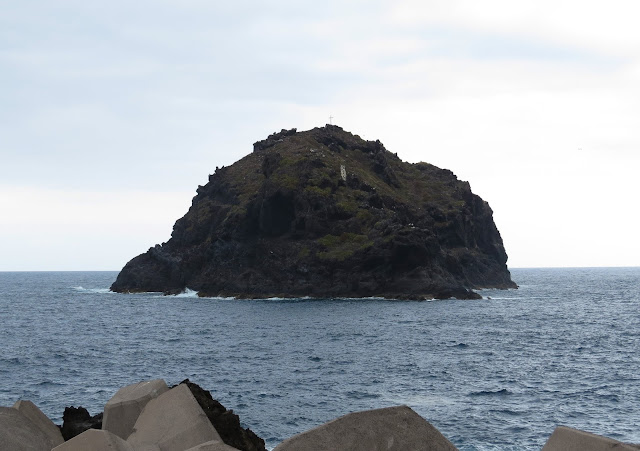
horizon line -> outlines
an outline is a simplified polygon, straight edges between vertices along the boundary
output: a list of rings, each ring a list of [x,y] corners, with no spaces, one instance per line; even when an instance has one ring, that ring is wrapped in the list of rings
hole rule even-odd
[[[612,265],[610,266],[526,266],[508,267],[507,270],[534,269],[615,269],[636,268],[640,268],[640,265]],[[94,270],[64,269],[47,269],[25,270],[6,270],[0,269],[0,273],[10,273],[33,272],[31,273],[40,272],[44,273],[47,272],[120,272],[122,269],[100,269]]]

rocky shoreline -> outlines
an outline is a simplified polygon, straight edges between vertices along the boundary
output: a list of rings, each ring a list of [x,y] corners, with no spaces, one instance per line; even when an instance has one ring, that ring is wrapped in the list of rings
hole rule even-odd
[[[63,425],[57,426],[30,401],[20,400],[11,407],[0,407],[0,450],[17,451],[266,451],[265,442],[248,428],[242,428],[239,417],[214,399],[210,393],[187,379],[169,388],[163,379],[155,379],[126,386],[117,391],[107,403],[103,413],[92,416],[82,407],[67,407],[63,413]],[[275,447],[274,451],[327,451],[422,450],[453,451],[458,449],[432,425],[407,406],[395,406],[379,409],[351,413],[289,438]],[[609,438],[570,428],[558,426],[541,450],[546,451],[564,451],[639,450],[640,445],[626,444]]]

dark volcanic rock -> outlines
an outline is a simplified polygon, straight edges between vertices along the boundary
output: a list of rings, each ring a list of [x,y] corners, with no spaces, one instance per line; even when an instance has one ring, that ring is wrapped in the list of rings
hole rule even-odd
[[[366,141],[336,126],[328,125],[308,131],[284,130],[254,144],[254,152],[230,166],[217,169],[205,186],[199,187],[187,214],[175,223],[171,239],[130,261],[119,274],[111,289],[120,292],[160,291],[172,294],[189,288],[210,296],[264,297],[277,296],[351,297],[381,296],[408,299],[447,298],[477,298],[474,288],[515,288],[506,265],[507,257],[489,205],[471,191],[469,183],[458,180],[452,172],[426,163],[410,164],[402,161],[377,141]]]
[[[74,405],[70,407],[66,407],[63,414],[63,424],[60,429],[63,437],[65,441],[69,440],[74,437],[89,429],[102,429],[102,423],[103,413],[100,413],[92,417],[86,409],[82,407],[75,408]]]
[[[193,383],[186,379],[180,384],[186,384],[218,433],[225,444],[229,445],[242,451],[266,451],[265,445],[264,441],[249,429],[245,429],[241,427],[238,415],[234,414],[232,410],[228,410],[220,403],[212,398],[210,392]]]

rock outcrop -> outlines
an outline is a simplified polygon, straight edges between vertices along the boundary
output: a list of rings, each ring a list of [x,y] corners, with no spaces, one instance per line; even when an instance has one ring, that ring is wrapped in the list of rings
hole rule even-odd
[[[84,408],[80,406],[78,407],[70,406],[72,407],[66,407],[63,413],[63,423],[61,428],[61,432],[64,440],[69,440],[74,437],[89,429],[102,429],[103,412],[93,416]]]
[[[366,141],[336,126],[328,126],[307,131],[284,130],[254,144],[254,152],[230,166],[216,169],[205,186],[199,186],[188,213],[175,223],[171,239],[136,257],[126,264],[111,287],[112,291],[177,293],[189,288],[204,296],[233,296],[243,298],[282,296],[342,297],[437,298],[478,298],[471,289],[488,287],[507,288],[515,287],[506,265],[507,257],[489,205],[471,191],[469,183],[458,180],[453,173],[426,163],[411,164],[402,161],[377,141]]]

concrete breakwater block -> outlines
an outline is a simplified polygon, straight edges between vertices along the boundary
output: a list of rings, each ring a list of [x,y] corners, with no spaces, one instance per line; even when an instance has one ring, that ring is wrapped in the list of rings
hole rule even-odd
[[[189,449],[185,451],[239,451],[238,449],[228,445],[220,441],[214,440],[196,446]]]
[[[50,451],[53,447],[47,434],[43,431],[25,415],[21,413],[18,409],[5,407],[0,407],[0,450],[23,451]]]
[[[104,430],[93,429],[89,429],[84,432],[56,447],[51,451],[134,451],[134,448],[125,441],[116,435]]]
[[[542,451],[605,451],[609,450],[624,451],[637,451],[637,447],[633,445],[629,445],[610,438],[563,426],[558,426],[554,431],[542,449]]]
[[[410,408],[406,406],[397,406],[348,414],[310,430],[294,436],[284,441],[276,447],[273,451],[333,451],[338,450],[361,451],[410,451],[414,450],[429,451],[453,451],[458,449],[434,427]]]
[[[117,391],[105,406],[102,425],[102,429],[110,432],[126,440],[132,432],[134,425],[147,403],[152,399],[156,398],[163,393],[170,390],[164,380],[160,379],[155,380],[145,381],[123,387]]]
[[[160,451],[181,451],[212,440],[223,441],[186,385],[180,384],[148,402],[139,416],[127,441],[136,450],[146,445],[156,445]]]
[[[64,443],[64,440],[59,428],[31,401],[25,400],[18,400],[12,407],[17,410],[26,417],[39,429],[48,437],[50,449]]]

